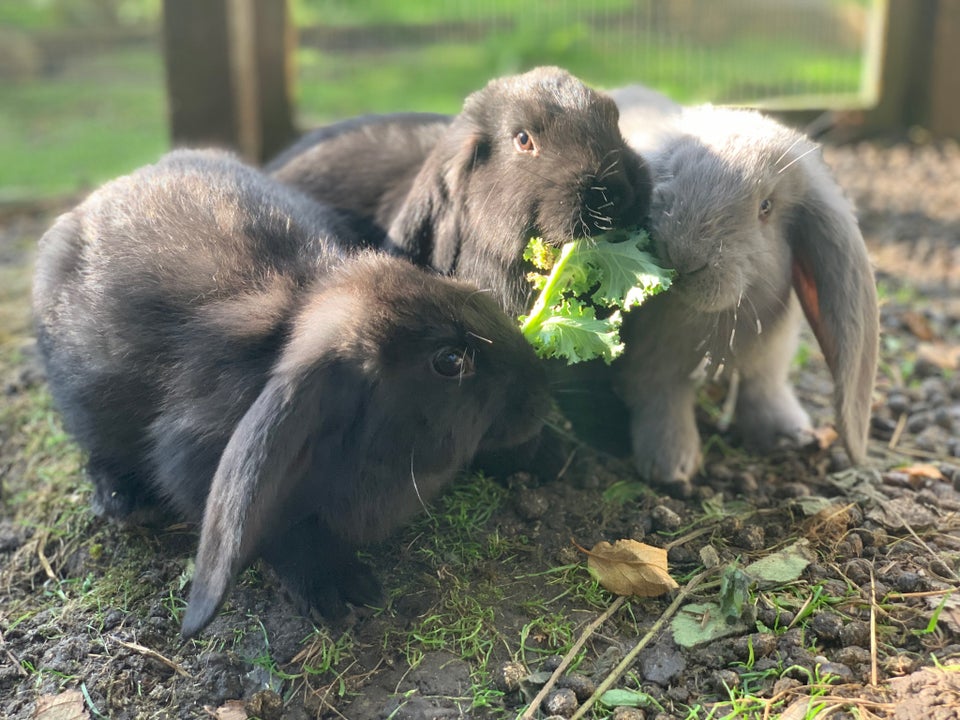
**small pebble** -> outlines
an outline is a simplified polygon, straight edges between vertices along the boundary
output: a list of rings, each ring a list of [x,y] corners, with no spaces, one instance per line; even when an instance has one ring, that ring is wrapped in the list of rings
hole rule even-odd
[[[574,691],[568,688],[559,688],[550,693],[543,702],[543,706],[544,711],[551,715],[555,715],[567,718],[573,715],[579,705]]]
[[[887,397],[887,407],[896,415],[909,411],[912,403],[909,397],[901,392],[891,391]]]
[[[579,673],[570,673],[558,679],[557,687],[573,690],[579,703],[585,702],[596,690],[596,684],[589,678]]]
[[[614,709],[610,720],[646,720],[646,714],[643,709],[631,707],[622,706]]]
[[[798,680],[788,676],[784,676],[775,682],[772,690],[772,694],[777,696],[782,695],[789,691],[799,687],[803,684]]]
[[[915,592],[920,589],[923,581],[922,576],[915,572],[909,571],[905,571],[900,573],[894,578],[892,583],[894,588],[898,591],[904,593],[908,593]]]
[[[843,682],[851,682],[854,678],[854,673],[849,667],[841,663],[827,661],[819,663],[819,671],[821,675],[829,675],[837,677]]]
[[[541,661],[540,668],[542,671],[553,672],[563,663],[563,656],[559,655],[552,655],[546,657]]]
[[[844,624],[840,632],[840,637],[841,643],[844,647],[851,646],[858,646],[865,647],[870,644],[870,632],[869,623],[857,620],[853,620]]]
[[[863,542],[859,535],[851,533],[841,542],[837,545],[837,554],[839,559],[848,558],[853,558],[860,557],[863,552]]]
[[[541,518],[549,510],[549,503],[543,492],[538,489],[524,489],[517,493],[517,498],[515,506],[518,515],[525,521],[533,521]]]
[[[868,665],[871,661],[871,656],[870,652],[867,648],[856,645],[846,645],[846,644],[836,650],[835,655],[836,661],[848,666],[853,667],[859,665]]]
[[[735,546],[743,548],[747,550],[759,550],[765,548],[765,537],[764,528],[760,525],[748,525],[743,527],[733,536],[732,541]]]
[[[728,689],[732,689],[740,686],[741,682],[740,675],[735,671],[728,669],[716,670],[712,675],[712,680],[714,687],[717,692],[722,692]]]
[[[655,529],[663,531],[673,531],[679,528],[682,524],[682,520],[676,512],[663,505],[658,505],[652,509],[651,516]]]
[[[935,558],[930,561],[929,568],[930,572],[942,578],[948,579],[952,578],[953,573],[950,567],[940,558]]]
[[[753,473],[745,472],[735,474],[735,488],[740,494],[749,495],[757,492],[759,486],[756,477]]]
[[[821,611],[814,614],[810,622],[810,627],[822,641],[829,642],[834,642],[840,638],[844,623],[842,619],[834,613],[825,611]]]
[[[528,675],[527,669],[521,663],[514,661],[509,661],[500,666],[494,674],[494,683],[497,688],[503,692],[510,693],[517,691],[520,687],[521,680]]]
[[[913,434],[918,434],[932,424],[933,420],[933,414],[929,411],[920,411],[909,416],[906,425],[906,430]]]
[[[862,585],[869,582],[871,578],[871,572],[874,564],[868,560],[861,558],[856,558],[846,563],[843,571],[845,576],[853,583],[857,585]]]

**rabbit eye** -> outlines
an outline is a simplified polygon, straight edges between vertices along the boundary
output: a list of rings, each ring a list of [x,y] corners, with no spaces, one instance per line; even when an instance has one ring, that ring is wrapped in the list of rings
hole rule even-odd
[[[538,155],[538,149],[531,135],[526,130],[521,130],[514,135],[514,146],[517,152],[531,154],[535,156]]]
[[[475,367],[473,357],[467,354],[465,349],[446,347],[434,354],[431,362],[434,372],[444,378],[462,378],[472,376],[475,372]]]
[[[772,199],[768,197],[761,201],[759,208],[759,218],[762,220],[766,219],[770,214],[773,208],[773,203]]]

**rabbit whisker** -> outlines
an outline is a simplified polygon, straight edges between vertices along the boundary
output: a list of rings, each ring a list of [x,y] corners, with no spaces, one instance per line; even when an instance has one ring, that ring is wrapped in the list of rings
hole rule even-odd
[[[433,519],[433,517],[430,512],[421,495],[415,475],[414,464],[414,454],[415,448],[411,448],[410,461],[410,477],[418,500],[425,512],[428,518]]]
[[[801,160],[808,155],[815,152],[819,149],[819,145],[815,145],[794,159],[782,168],[778,169],[778,174],[781,174],[792,165],[797,162]]]
[[[616,170],[620,163],[620,159],[616,158],[607,166],[600,171],[597,178],[599,180],[603,180],[612,175]]]
[[[466,334],[469,336],[488,344],[493,344],[493,340],[487,338],[477,334],[471,331],[467,331]]]
[[[779,164],[794,147],[805,139],[802,135],[796,138],[783,152],[777,159],[774,163],[775,169]],[[780,172],[778,169],[778,173]]]

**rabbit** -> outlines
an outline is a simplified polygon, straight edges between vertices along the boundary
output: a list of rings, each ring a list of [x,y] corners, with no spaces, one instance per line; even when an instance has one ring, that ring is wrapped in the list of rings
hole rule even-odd
[[[467,98],[460,113],[452,118],[428,114],[404,114],[358,118],[318,130],[265,166],[272,175],[379,228],[379,245],[414,262],[489,290],[507,313],[515,315],[528,309],[532,295],[522,255],[528,240],[536,235],[553,244],[595,235],[611,228],[640,226],[647,213],[651,181],[644,160],[626,146],[618,126],[618,111],[613,101],[558,67],[539,67],[522,74],[495,79]]]
[[[536,436],[550,405],[546,382],[533,350],[488,294],[380,252],[354,249],[359,243],[339,214],[220,151],[178,151],[128,176],[108,183],[57,222],[41,239],[33,291],[36,331],[52,394],[68,428],[89,455],[88,469],[102,513],[122,518],[139,504],[159,503],[200,526],[199,552],[181,632],[191,638],[210,622],[238,573],[259,555],[272,565],[295,598],[329,618],[342,617],[347,605],[375,602],[380,590],[372,571],[355,558],[354,547],[382,539],[412,516],[479,451],[521,444]]]
[[[748,444],[762,451],[811,439],[811,422],[789,384],[788,371],[798,343],[800,307],[811,325],[833,377],[836,424],[849,458],[859,464],[865,459],[879,336],[878,304],[873,273],[855,214],[822,158],[818,147],[804,135],[754,111],[705,106],[683,107],[640,86],[610,92],[621,107],[621,127],[631,146],[647,160],[654,180],[649,226],[660,261],[678,272],[672,288],[626,316],[622,333],[626,349],[613,368],[614,389],[628,408],[633,456],[639,472],[686,495],[703,458],[694,413],[697,369],[735,371],[739,381],[734,414],[738,430]]]

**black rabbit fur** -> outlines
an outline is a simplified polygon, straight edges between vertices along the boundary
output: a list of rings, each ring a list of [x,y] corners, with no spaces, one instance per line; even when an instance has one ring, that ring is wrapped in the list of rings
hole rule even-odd
[[[523,74],[496,79],[467,98],[460,113],[454,117],[411,113],[357,118],[316,130],[265,167],[278,179],[349,212],[354,224],[378,243],[416,262],[489,290],[509,314],[526,311],[532,293],[521,254],[529,239],[536,235],[555,245],[612,229],[640,225],[647,215],[651,180],[643,160],[626,145],[618,127],[618,111],[613,101],[558,67],[540,67]]]
[[[98,511],[117,518],[158,502],[202,526],[194,580],[182,631],[190,637],[210,622],[237,573],[257,556],[264,556],[299,600],[329,617],[341,616],[349,603],[375,603],[380,589],[370,570],[355,559],[355,545],[381,540],[410,517],[478,451],[522,443],[535,436],[548,409],[547,385],[531,348],[487,292],[425,272],[400,259],[362,249],[348,218],[218,151],[174,151],[159,162],[104,186],[56,222],[41,241],[34,286],[35,325],[52,393],[68,429],[87,452]]]

